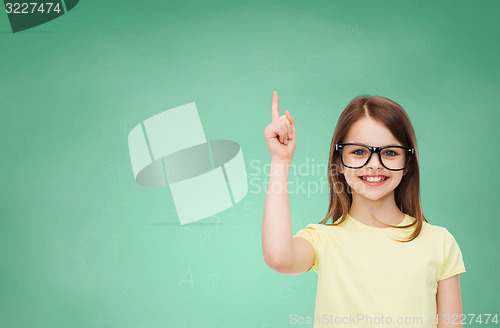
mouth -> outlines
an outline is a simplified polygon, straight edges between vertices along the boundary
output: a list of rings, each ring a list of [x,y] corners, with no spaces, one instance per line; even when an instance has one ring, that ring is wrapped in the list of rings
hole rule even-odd
[[[360,179],[366,184],[373,186],[381,185],[382,184],[390,178],[386,176],[359,176]]]

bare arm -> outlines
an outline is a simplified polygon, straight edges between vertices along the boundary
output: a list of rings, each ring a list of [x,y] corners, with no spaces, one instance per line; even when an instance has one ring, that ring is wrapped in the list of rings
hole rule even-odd
[[[293,238],[288,190],[288,175],[296,143],[296,137],[294,120],[287,110],[283,116],[279,117],[279,103],[278,94],[273,92],[272,123],[265,128],[264,136],[271,155],[271,166],[268,186],[264,209],[262,228],[262,247],[264,259],[267,265],[277,272],[288,274],[297,274],[310,268],[314,260],[314,251],[309,242],[300,238]]]
[[[271,161],[271,167],[269,181],[265,203],[262,227],[262,244],[264,259],[267,264],[274,269],[289,265],[291,263],[293,255],[292,230],[290,209],[288,191],[288,173],[290,162],[283,159],[283,161]]]
[[[438,321],[437,328],[462,328],[461,319],[462,321],[462,307],[460,287],[460,281],[459,274],[447,278],[439,281],[438,282],[438,286],[436,298],[437,302],[437,307]]]

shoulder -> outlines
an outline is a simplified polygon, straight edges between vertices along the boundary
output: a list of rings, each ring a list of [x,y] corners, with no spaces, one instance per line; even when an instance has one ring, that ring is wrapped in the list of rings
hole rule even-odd
[[[335,229],[340,229],[341,227],[341,225],[323,224],[317,223],[319,224],[310,223],[312,224],[308,224],[305,228],[306,229],[314,230],[320,232],[331,232]]]
[[[323,224],[318,224],[310,223],[312,224],[308,224],[302,229],[301,230],[315,231],[319,233],[325,231],[323,230],[327,227]]]
[[[422,229],[441,236],[444,237],[445,234],[449,233],[447,229],[445,227],[437,225],[432,224],[428,222],[423,221],[422,224]]]
[[[325,236],[328,232],[329,226],[328,226],[324,224],[320,224],[310,223],[312,224],[308,224],[303,228],[298,230],[295,236],[300,236],[309,235],[318,238],[321,236]]]
[[[451,243],[455,242],[455,238],[453,235],[446,227],[437,225],[431,224],[427,222],[423,221],[422,228],[422,232],[424,232],[427,234],[432,236],[433,240],[442,242],[443,243]]]

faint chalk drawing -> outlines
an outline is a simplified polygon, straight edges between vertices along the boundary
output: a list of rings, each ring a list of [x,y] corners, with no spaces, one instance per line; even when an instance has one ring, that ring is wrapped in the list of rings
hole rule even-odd
[[[115,281],[110,282],[102,281],[101,283],[103,291],[103,295],[114,295],[123,296],[127,294],[128,288],[128,281],[123,282],[119,283]]]
[[[141,323],[142,324],[138,327],[141,328],[157,328],[159,327],[157,323],[153,321],[148,321]]]
[[[118,247],[120,235],[115,233],[109,233],[98,231],[89,231],[87,230],[82,233],[80,241],[82,250],[83,250],[82,254],[86,263],[87,264],[92,263],[98,260],[98,263],[117,263],[119,247]],[[95,253],[101,251],[100,256],[95,256]]]
[[[190,284],[192,289],[193,288],[194,288],[194,281],[192,276],[191,269],[188,269],[186,273],[182,279],[178,282],[177,286],[179,286],[181,284]]]
[[[265,62],[265,64],[264,65],[260,65],[258,62],[256,65],[256,72],[257,74],[261,74],[267,72],[273,72],[277,70],[278,57],[272,57],[274,58],[270,61]]]
[[[199,249],[202,250],[212,249],[214,242],[216,245],[215,249],[219,249],[218,236],[219,226],[220,225],[216,224],[215,225],[211,225],[207,227],[207,231],[199,235]],[[217,223],[219,220],[219,218],[217,218]]]
[[[217,293],[218,293],[219,290],[218,289],[219,276],[217,274],[211,273],[213,274],[210,274],[207,284],[207,290],[210,291]]]
[[[109,320],[103,319],[102,311],[98,311],[97,319],[89,319],[85,324],[85,328],[93,328],[110,327],[109,323],[111,323],[111,321]]]
[[[289,286],[293,284],[290,282],[289,281],[285,287],[281,287],[281,295],[280,293],[281,298],[290,298],[295,296],[296,294],[295,290]]]

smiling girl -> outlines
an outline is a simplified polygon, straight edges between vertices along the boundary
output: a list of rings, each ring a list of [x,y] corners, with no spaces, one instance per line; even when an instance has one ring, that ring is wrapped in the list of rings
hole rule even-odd
[[[282,274],[294,275],[313,270],[318,276],[314,321],[314,327],[450,327],[461,328],[462,309],[459,274],[465,272],[462,254],[454,237],[446,228],[430,224],[423,215],[420,199],[419,172],[416,137],[410,120],[404,109],[394,101],[380,96],[360,96],[352,100],[341,114],[336,126],[331,143],[329,161],[330,204],[325,219],[318,223],[311,223],[293,235],[287,186],[289,169],[297,141],[294,119],[288,110],[280,117],[278,93],[273,92],[272,121],[264,130],[264,137],[271,155],[271,168],[262,224],[262,243],[264,260],[269,267]],[[332,223],[326,223],[331,217]]]

